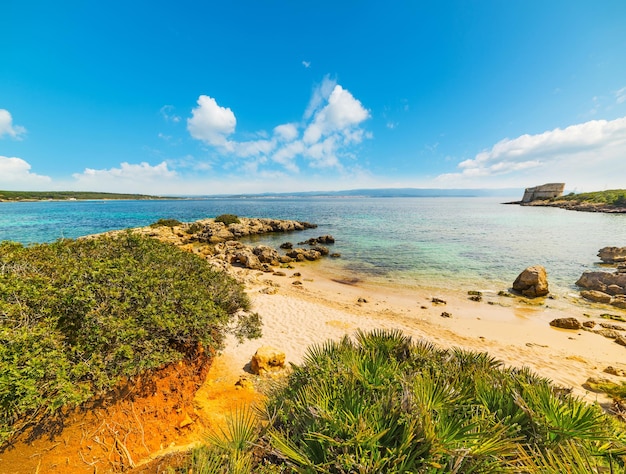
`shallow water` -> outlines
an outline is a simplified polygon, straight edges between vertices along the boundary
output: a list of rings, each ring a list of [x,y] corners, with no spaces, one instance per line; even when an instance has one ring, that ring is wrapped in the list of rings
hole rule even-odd
[[[49,242],[61,238],[71,238],[115,229],[144,226],[163,218],[191,221],[227,213],[243,216],[304,220],[318,224],[318,228],[290,235],[279,235],[256,238],[255,242],[276,246],[285,241],[297,242],[324,234],[331,234],[337,239],[332,251],[341,253],[342,258],[328,263],[349,273],[396,284],[496,289],[508,286],[525,267],[536,264],[546,266],[552,288],[566,292],[575,288],[574,283],[582,272],[597,267],[597,250],[606,246],[626,246],[626,215],[573,212],[554,208],[528,207],[500,204],[516,198],[444,198],[278,198],[136,201],[0,202],[0,240],[12,240],[24,243]]]

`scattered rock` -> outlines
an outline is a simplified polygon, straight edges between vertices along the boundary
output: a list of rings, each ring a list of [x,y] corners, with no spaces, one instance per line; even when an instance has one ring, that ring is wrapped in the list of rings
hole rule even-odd
[[[589,329],[591,329],[595,327],[596,323],[593,321],[584,321],[582,324],[583,327]]]
[[[444,300],[439,298],[433,297],[431,301],[434,304],[440,304],[444,305],[448,303]]]
[[[246,376],[242,375],[235,384],[236,389],[240,389],[255,390],[254,385],[252,381]]]
[[[478,296],[482,296],[482,292],[474,290],[469,290],[468,293],[468,295]]]
[[[502,290],[498,292],[498,296],[506,297],[510,297],[510,298],[514,297],[514,295],[506,291]]]
[[[292,275],[292,277],[300,277],[302,276],[300,272],[294,272]]]
[[[616,331],[612,329],[599,329],[601,330],[597,330],[593,331],[594,333],[610,339],[615,339],[621,335]]]
[[[339,253],[331,253],[329,256],[332,258],[340,258],[341,256],[341,254]]]
[[[605,368],[603,372],[613,375],[622,377],[626,376],[626,372],[622,369],[616,368],[612,366],[609,366]]]
[[[620,335],[619,335],[615,338],[615,342],[623,346],[626,346],[626,336]]]
[[[181,420],[178,425],[180,429],[188,426],[194,423],[194,421],[191,417],[187,412],[183,412],[183,415]]]
[[[610,329],[618,331],[625,331],[626,329],[624,326],[619,325],[615,324],[607,323],[602,322],[601,324],[600,322],[600,326],[606,329]]]
[[[609,304],[611,301],[612,297],[608,294],[598,290],[586,290],[580,292],[581,296],[587,300],[600,303]]]
[[[612,382],[606,378],[601,378],[589,377],[586,382],[582,385],[585,389],[595,393],[603,393],[602,389],[597,386],[607,384],[609,384]]]
[[[626,247],[605,247],[599,250],[598,257],[605,263],[612,264],[617,263],[626,262]]]
[[[441,317],[446,318],[450,318],[452,317],[451,313],[447,312],[442,312],[441,315]]]
[[[276,271],[272,274],[275,276],[279,276],[282,277],[286,276],[286,273],[281,271]]]
[[[366,303],[368,302],[367,299],[361,297],[359,298],[358,299],[358,303]]]
[[[289,250],[293,248],[293,243],[289,242],[285,242],[280,245],[280,248],[283,249]]]
[[[256,352],[252,358],[250,364],[250,368],[253,373],[258,375],[262,375],[269,372],[283,369],[285,361],[285,353],[271,346],[261,346]]]
[[[483,301],[482,300],[482,296],[480,295],[473,295],[468,298],[472,301],[479,302]]]
[[[583,273],[581,277],[576,281],[576,285],[587,290],[595,290],[612,295],[613,296],[626,294],[626,274],[622,273],[616,273],[601,271],[588,271]]]
[[[295,280],[297,281],[293,281],[292,284],[293,285],[300,286],[304,284],[299,280]]]
[[[538,264],[527,268],[517,277],[513,284],[513,290],[520,292],[523,295],[530,298],[545,296],[549,293],[546,269]]]
[[[568,329],[577,330],[582,328],[583,326],[580,321],[572,317],[567,318],[559,318],[552,320],[549,324],[551,326],[563,329]]]

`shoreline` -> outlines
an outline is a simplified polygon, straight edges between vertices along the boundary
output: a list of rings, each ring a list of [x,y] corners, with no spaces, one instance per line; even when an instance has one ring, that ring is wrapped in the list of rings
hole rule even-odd
[[[234,273],[244,280],[252,302],[252,309],[263,317],[263,338],[238,344],[231,337],[221,357],[229,358],[235,376],[247,376],[246,365],[259,346],[269,345],[286,352],[287,362],[300,363],[308,346],[354,334],[357,330],[398,329],[414,338],[427,340],[442,348],[458,347],[468,350],[488,353],[508,366],[527,367],[558,385],[572,389],[574,394],[590,402],[609,403],[610,399],[604,395],[588,391],[583,386],[589,377],[604,378],[617,382],[624,378],[602,372],[608,365],[625,371],[624,348],[611,340],[588,331],[558,329],[548,325],[552,319],[569,317],[605,323],[599,316],[608,312],[626,315],[626,311],[569,297],[528,299],[517,296],[484,295],[481,302],[472,301],[463,290],[427,288],[408,289],[397,285],[384,286],[364,279],[348,284],[338,282],[341,278],[321,261],[299,265],[282,276],[236,269]],[[445,304],[433,303],[433,298],[444,300]],[[300,273],[301,277],[289,277],[294,273]],[[441,317],[445,311],[451,317]],[[292,285],[299,280],[301,285]]]

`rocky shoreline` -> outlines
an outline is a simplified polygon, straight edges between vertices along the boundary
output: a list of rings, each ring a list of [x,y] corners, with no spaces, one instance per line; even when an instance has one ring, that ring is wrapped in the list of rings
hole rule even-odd
[[[297,247],[291,242],[284,242],[280,247],[281,251],[266,245],[249,245],[238,240],[243,237],[273,233],[289,233],[317,228],[316,224],[301,221],[264,218],[248,218],[235,216],[237,221],[228,224],[214,219],[204,219],[189,223],[169,223],[164,225],[154,224],[146,227],[131,229],[131,231],[167,242],[201,256],[215,266],[232,274],[233,267],[260,271],[268,273],[275,272],[277,267],[287,267],[294,262],[315,261],[327,256],[338,258],[340,254],[331,252],[327,245],[334,245],[335,239],[328,234],[297,243],[302,247]],[[105,234],[114,235],[124,231],[112,231]]]
[[[569,210],[584,212],[609,213],[614,214],[622,214],[626,213],[626,207],[616,206],[596,203],[565,200],[537,200],[525,203],[523,202],[517,202],[514,204],[519,204],[523,206],[554,207]]]

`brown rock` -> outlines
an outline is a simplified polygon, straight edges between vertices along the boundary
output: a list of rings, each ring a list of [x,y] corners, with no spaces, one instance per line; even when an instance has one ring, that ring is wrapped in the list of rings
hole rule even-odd
[[[520,292],[523,295],[530,298],[545,296],[549,293],[546,269],[538,264],[527,268],[517,277],[513,284],[513,290]]]
[[[596,323],[593,321],[584,321],[582,324],[584,328],[590,329],[594,327],[595,327]]]
[[[252,358],[250,364],[251,371],[255,374],[262,375],[269,372],[283,369],[285,361],[285,353],[271,346],[261,346],[256,352]]]
[[[578,330],[582,328],[582,323],[575,318],[570,317],[568,318],[560,318],[552,320],[549,324],[551,326],[563,329],[567,329]]]
[[[619,335],[615,338],[615,342],[623,346],[626,346],[626,336],[620,335]]]
[[[604,369],[604,372],[612,375],[619,376],[626,376],[626,372],[622,369],[616,368],[612,366],[608,366],[608,367]]]
[[[626,247],[605,247],[599,250],[598,257],[605,263],[611,263],[626,262]]]
[[[583,273],[576,283],[576,285],[584,289],[601,291],[605,293],[612,291],[614,295],[626,294],[626,274],[601,271],[589,271]],[[607,290],[610,286],[611,290]],[[619,287],[622,290],[618,290]]]
[[[594,302],[602,303],[607,304],[611,302],[612,297],[608,294],[601,291],[595,290],[585,290],[580,292],[581,296],[585,299]]]

